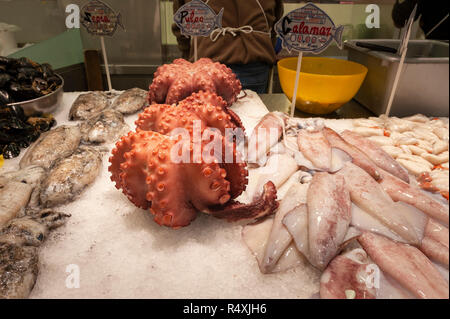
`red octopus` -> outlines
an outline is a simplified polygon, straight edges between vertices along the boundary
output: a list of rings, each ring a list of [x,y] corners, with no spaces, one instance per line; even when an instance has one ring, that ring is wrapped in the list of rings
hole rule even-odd
[[[158,224],[176,228],[187,226],[196,218],[198,210],[229,221],[260,218],[275,211],[278,206],[275,186],[270,182],[265,185],[263,194],[248,205],[234,201],[246,189],[248,173],[246,165],[237,149],[235,136],[230,139],[226,134],[226,130],[242,127],[239,117],[226,107],[225,102],[213,93],[199,92],[176,105],[151,105],[141,114],[136,122],[137,130],[121,138],[112,153],[109,170],[112,174],[111,178],[135,206],[150,210]],[[200,157],[196,155],[194,141],[194,125],[199,125],[202,138]],[[187,129],[188,139],[172,134],[175,128]],[[220,140],[221,151],[212,153],[207,145]],[[174,160],[174,156],[182,155],[184,151],[187,156],[187,161]],[[226,156],[233,156],[231,161]]]
[[[194,63],[181,59],[174,60],[172,64],[167,64],[159,67],[155,73],[153,82],[150,86],[149,95],[150,104],[155,104],[159,103],[168,104],[175,104],[191,95],[192,93],[202,91],[212,92],[220,96],[230,105],[235,102],[242,88],[241,84],[234,73],[229,68],[222,64],[211,60],[207,58],[203,58]]]

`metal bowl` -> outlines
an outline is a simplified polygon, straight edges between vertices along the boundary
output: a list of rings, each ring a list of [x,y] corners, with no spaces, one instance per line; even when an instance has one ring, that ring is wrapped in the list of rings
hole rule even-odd
[[[7,104],[10,106],[21,106],[27,115],[35,113],[35,112],[50,113],[54,112],[57,108],[62,98],[63,92],[64,83],[64,79],[59,75],[55,74],[57,76],[61,79],[62,83],[56,90],[51,93],[41,97],[35,99],[13,103]]]

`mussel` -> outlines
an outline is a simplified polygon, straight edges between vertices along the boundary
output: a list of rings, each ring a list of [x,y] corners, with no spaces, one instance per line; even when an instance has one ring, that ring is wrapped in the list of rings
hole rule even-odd
[[[12,158],[18,156],[21,148],[27,148],[33,142],[37,140],[41,133],[48,131],[56,122],[52,116],[42,116],[27,117],[21,107],[2,104],[0,102],[0,154],[6,159]]]
[[[15,58],[0,57],[0,103],[7,104],[15,102],[20,102],[33,99],[50,94],[54,91],[62,84],[62,80],[56,75],[49,64],[45,63],[41,65],[32,61],[32,60],[25,58],[13,59]]]

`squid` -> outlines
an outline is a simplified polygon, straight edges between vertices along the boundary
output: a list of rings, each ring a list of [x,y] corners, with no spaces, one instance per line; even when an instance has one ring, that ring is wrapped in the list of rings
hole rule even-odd
[[[419,248],[420,250],[432,260],[437,262],[447,267],[448,270],[449,264],[449,229],[434,220],[430,218],[425,229],[425,235]]]
[[[369,232],[364,232],[357,240],[370,257],[381,270],[396,280],[401,285],[406,288],[418,298],[435,299],[449,299],[449,287],[446,281],[428,258],[417,248],[406,244],[397,243],[386,238]]]
[[[393,158],[377,145],[371,141],[356,134],[350,131],[346,130],[341,135],[346,142],[355,146],[363,152],[379,167],[387,171],[396,176],[407,183],[409,183],[409,176],[407,171],[396,161]]]
[[[362,169],[351,163],[346,163],[343,169],[337,173],[345,178],[346,184],[350,192],[351,201],[369,213],[398,235],[405,239],[408,243],[415,244],[420,244],[422,239],[425,226],[423,218],[417,218],[411,215],[415,213],[400,204],[394,202],[378,183],[367,173]]]
[[[448,226],[449,220],[449,207],[443,203],[436,200],[418,188],[406,183],[393,175],[385,171],[381,171],[382,177],[380,184],[383,188],[390,196],[395,201],[402,201],[417,208],[429,216],[443,223]]]
[[[270,273],[275,267],[278,261],[287,248],[292,242],[292,237],[282,222],[285,216],[290,212],[302,204],[303,193],[307,191],[308,184],[299,184],[299,183],[291,186],[279,206],[279,208],[276,212],[264,255],[261,268],[263,273]]]
[[[330,261],[337,253],[346,235],[351,219],[351,205],[350,194],[346,187],[344,177],[337,175],[333,175],[326,173],[316,173],[313,178],[309,188],[307,201],[308,209],[309,254],[311,263],[319,269],[324,269]]]
[[[311,161],[314,166],[321,170],[326,171],[330,171],[332,163],[332,153],[330,144],[324,135],[322,130],[311,131],[306,129],[301,129],[298,133],[297,139],[299,149],[308,160]]]
[[[346,142],[338,133],[331,129],[327,127],[323,128],[323,132],[331,147],[340,149],[349,155],[352,159],[353,163],[363,169],[371,176],[376,180],[379,180],[381,177],[379,169],[373,161],[369,157],[354,146]]]
[[[248,161],[252,163],[260,164],[264,162],[267,153],[273,146],[277,144],[283,134],[285,127],[285,121],[287,120],[287,116],[280,112],[272,112],[265,115],[254,129],[248,143]]]

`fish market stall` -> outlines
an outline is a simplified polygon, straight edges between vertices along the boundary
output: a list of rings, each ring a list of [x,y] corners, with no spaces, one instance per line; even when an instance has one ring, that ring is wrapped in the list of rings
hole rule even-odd
[[[364,95],[370,94],[366,79],[375,77],[373,69],[353,60],[302,55],[322,53],[333,43],[342,48],[344,26],[335,23],[322,7],[310,3],[289,12],[274,25],[283,47],[299,56],[279,60],[277,67],[283,94],[260,94],[244,87],[244,82],[231,67],[208,58],[200,58],[201,36],[243,30],[222,28],[223,10],[216,12],[201,0],[188,2],[176,10],[174,21],[193,46],[192,61],[180,58],[159,66],[147,87],[114,90],[104,38],[124,29],[121,13],[99,0],[92,0],[82,8],[84,27],[100,45],[108,91],[63,92],[65,80],[49,66],[24,58],[0,57],[0,299],[104,299],[109,298],[228,299],[449,299],[449,119],[442,113],[413,112],[399,118],[388,113],[395,108],[396,90],[406,55],[413,18],[407,23],[404,51],[399,49],[399,60],[389,93],[383,94],[383,112],[367,109],[354,98],[365,84]]]
[[[89,164],[96,166],[90,185],[83,184],[74,194],[64,197],[41,195],[41,199],[57,201],[57,211],[68,215],[65,225],[51,232],[39,249],[38,278],[29,298],[190,298],[194,296],[198,298],[309,298],[318,296],[320,285],[321,272],[310,264],[291,244],[289,248],[291,259],[284,257],[272,274],[261,273],[255,255],[254,245],[263,240],[270,230],[271,217],[254,229],[241,222],[232,223],[201,213],[190,226],[177,230],[157,225],[148,210],[137,208],[111,183],[108,160],[115,143],[109,142],[102,145]],[[231,109],[238,115],[249,134],[269,110],[255,93],[247,91],[246,96],[234,103]],[[82,120],[73,122],[68,119],[74,117],[72,105],[83,93],[64,93],[60,108],[53,115],[59,127],[86,124]],[[350,129],[358,131],[368,127],[370,121],[379,121],[377,117],[372,119],[324,119],[323,124],[339,132]],[[260,168],[250,168],[247,190],[237,199],[247,202],[252,198],[260,178],[266,176]],[[278,198],[283,206],[283,198],[300,173],[295,164],[293,169],[284,173],[291,177],[285,182],[279,182]],[[24,157],[22,152],[20,157],[6,162],[1,172],[19,170]],[[138,114],[124,116],[125,131],[134,129]],[[68,277],[74,269],[79,269],[79,285],[71,286]],[[84,156],[79,159],[75,157],[72,165],[83,165]],[[444,205],[448,215],[448,205],[434,194],[437,203]],[[286,98],[281,96],[262,96],[263,100]],[[115,102],[120,92],[112,92],[109,97]],[[424,121],[423,117],[404,122],[412,125],[415,120]],[[100,98],[94,93],[87,102]],[[183,267],[183,277],[179,278],[180,267]],[[291,285],[293,281],[302,283],[302,285]],[[307,123],[310,119],[302,119],[301,123]],[[80,176],[92,171],[86,169]],[[448,120],[443,120],[444,126],[448,124]],[[283,167],[288,162],[280,162]]]

